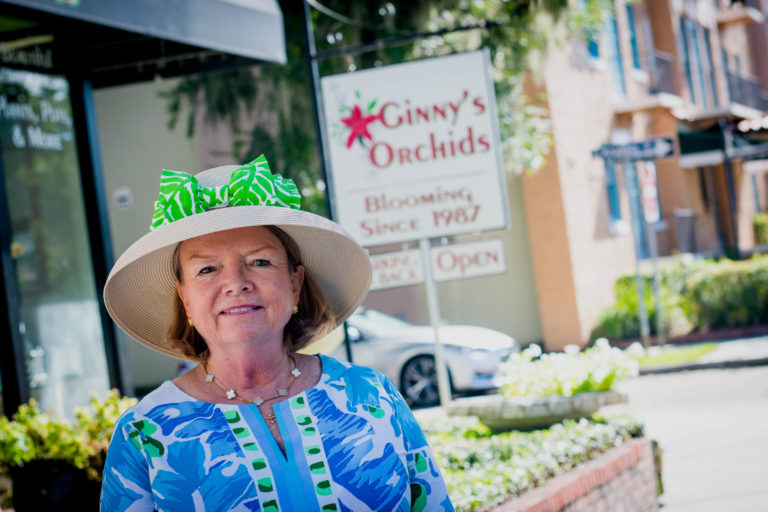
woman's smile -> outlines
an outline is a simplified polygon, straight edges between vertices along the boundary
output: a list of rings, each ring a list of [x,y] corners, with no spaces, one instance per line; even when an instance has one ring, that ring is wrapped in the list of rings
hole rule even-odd
[[[225,309],[219,314],[228,316],[235,315],[240,315],[249,313],[254,312],[262,308],[260,306],[250,305],[246,305],[242,306],[238,306]]]

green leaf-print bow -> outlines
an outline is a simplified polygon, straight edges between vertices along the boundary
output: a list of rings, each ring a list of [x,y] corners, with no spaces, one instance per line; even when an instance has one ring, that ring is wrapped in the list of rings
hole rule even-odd
[[[300,209],[301,197],[293,181],[271,173],[266,158],[262,155],[250,163],[244,165],[232,172],[229,183],[218,187],[205,187],[200,185],[196,177],[187,173],[167,170],[162,171],[159,196],[156,202],[150,228],[150,232],[158,227],[195,214],[207,211],[213,208],[225,206],[243,206],[254,205],[273,206]]]

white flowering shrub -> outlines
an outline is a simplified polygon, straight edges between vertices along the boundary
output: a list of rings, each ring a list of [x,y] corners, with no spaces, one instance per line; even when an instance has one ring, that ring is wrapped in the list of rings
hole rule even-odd
[[[611,346],[606,338],[596,340],[593,347],[583,350],[575,345],[567,345],[562,352],[548,353],[544,354],[538,345],[532,344],[518,354],[513,354],[504,368],[504,375],[500,389],[503,396],[543,396],[554,395],[569,396],[583,392],[611,390],[614,384],[624,379],[637,376],[639,369],[637,358],[633,356],[638,349],[642,352],[642,347],[634,346],[625,351]]]

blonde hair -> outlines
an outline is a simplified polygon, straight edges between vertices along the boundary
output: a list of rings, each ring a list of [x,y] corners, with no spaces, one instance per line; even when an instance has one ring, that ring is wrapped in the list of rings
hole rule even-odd
[[[287,353],[292,354],[305,347],[317,337],[325,335],[335,327],[335,319],[321,290],[311,275],[305,271],[304,280],[300,293],[298,304],[298,312],[291,317],[284,331],[284,347]],[[174,299],[174,316],[167,335],[173,345],[189,358],[200,361],[208,360],[209,352],[208,346],[204,339],[188,321],[185,308],[177,292]],[[302,265],[300,249],[294,240],[282,230],[274,226],[264,226],[277,237],[285,249],[291,271],[295,272],[298,266]],[[178,282],[182,284],[183,280],[180,258],[180,242],[176,247],[172,259],[173,271]]]

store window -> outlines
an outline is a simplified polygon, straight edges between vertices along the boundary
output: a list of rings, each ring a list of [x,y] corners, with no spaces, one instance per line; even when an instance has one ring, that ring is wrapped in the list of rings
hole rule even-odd
[[[588,56],[592,59],[599,59],[600,57],[599,45],[597,41],[594,36],[588,36],[587,42]]]
[[[607,21],[606,35],[610,61],[610,66],[613,84],[613,94],[614,100],[621,101],[626,100],[626,86],[619,41],[617,21],[614,13]]]
[[[605,179],[606,193],[608,201],[609,213],[611,224],[614,225],[622,220],[618,185],[616,175],[615,163],[612,159],[604,158],[605,174]]]
[[[744,83],[741,79],[741,63],[739,55],[733,55],[733,74],[732,81],[734,82],[734,86],[733,91],[735,102],[741,103],[745,103],[745,96]]]
[[[585,33],[588,57],[593,60],[598,60],[600,56],[599,44],[597,38],[597,34],[592,31],[587,31],[586,35]],[[578,5],[581,10],[586,9],[587,5],[587,0],[579,0]]]
[[[713,102],[714,106],[719,104],[716,81],[715,70],[713,62],[712,45],[711,41],[710,30],[706,28],[703,28],[703,35],[705,48],[706,60],[708,71],[709,79]]]
[[[698,83],[698,87],[702,105],[706,106],[710,105],[709,98],[707,91],[707,87],[704,76],[701,47],[699,40],[697,25],[693,20],[686,19],[686,24],[688,36],[690,43],[691,52],[690,57],[695,70]]]
[[[636,26],[634,10],[633,4],[626,4],[627,19],[629,28],[629,32],[632,56],[633,68],[637,70],[642,70]]]
[[[74,406],[86,404],[92,392],[103,393],[109,386],[102,328],[87,228],[68,81],[63,77],[0,67],[0,136],[6,197],[10,219],[12,268],[19,299],[15,305],[22,320],[18,328],[21,336],[26,367],[30,396],[38,400],[43,408],[68,416]]]
[[[690,59],[688,38],[686,36],[685,19],[682,17],[679,18],[679,29],[678,34],[679,40],[679,44],[681,51],[681,56],[686,77],[686,83],[688,87],[691,103],[696,103],[696,96],[694,92],[694,88],[693,77]]]

